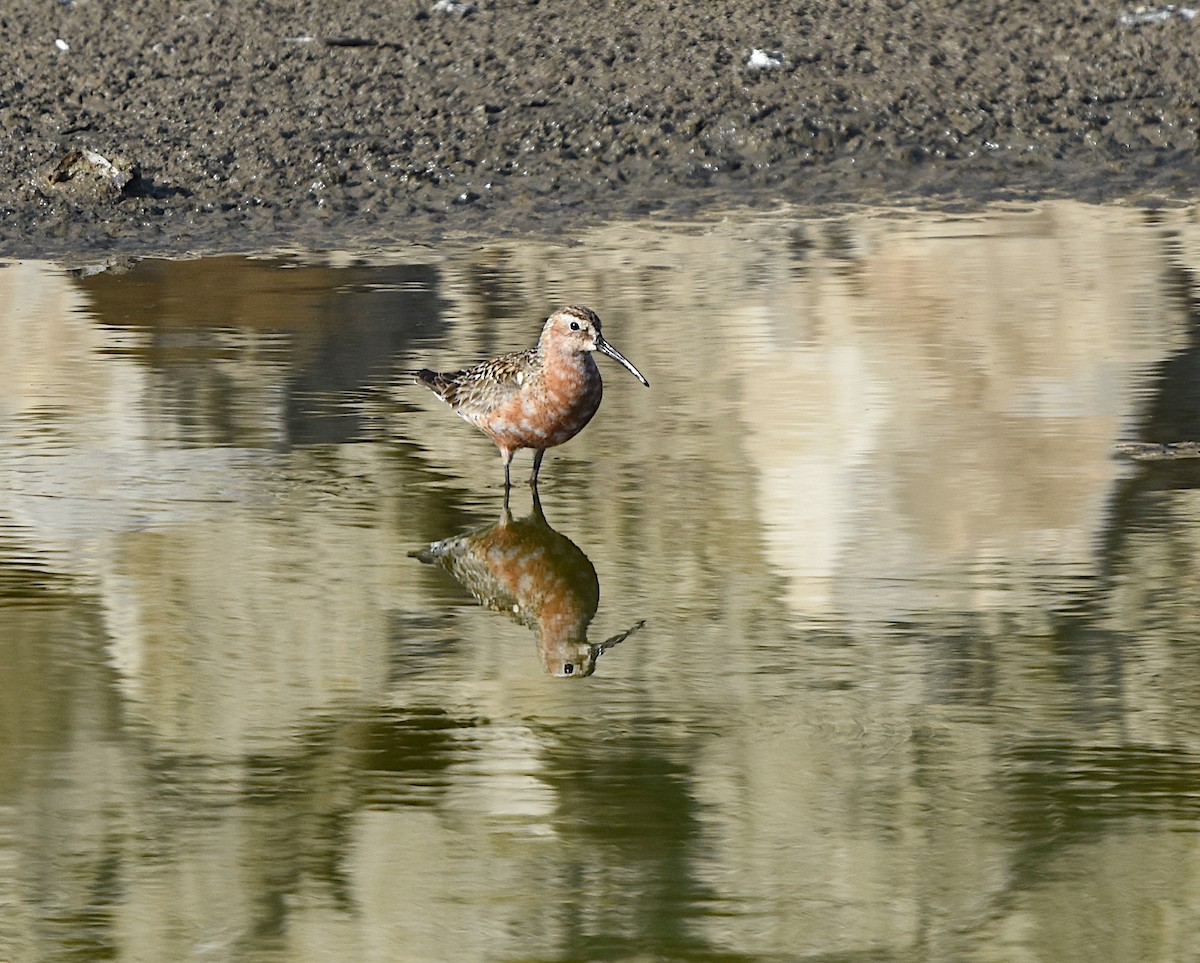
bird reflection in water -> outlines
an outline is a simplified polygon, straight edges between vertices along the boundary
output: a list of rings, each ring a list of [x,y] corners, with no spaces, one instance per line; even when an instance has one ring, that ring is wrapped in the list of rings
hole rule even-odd
[[[593,674],[598,657],[644,626],[644,620],[599,644],[589,643],[585,634],[599,604],[599,582],[594,568],[587,556],[571,541],[548,525],[535,487],[533,494],[533,510],[528,517],[513,519],[506,494],[499,522],[439,541],[411,554],[424,563],[440,565],[462,584],[484,607],[503,613],[533,631],[546,673],[559,677],[584,677]]]

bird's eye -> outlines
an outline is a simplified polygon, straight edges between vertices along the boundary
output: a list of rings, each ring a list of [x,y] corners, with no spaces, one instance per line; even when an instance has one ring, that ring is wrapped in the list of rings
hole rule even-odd
[[[580,330],[580,324],[576,321],[572,321],[569,328],[573,331],[577,331]]]

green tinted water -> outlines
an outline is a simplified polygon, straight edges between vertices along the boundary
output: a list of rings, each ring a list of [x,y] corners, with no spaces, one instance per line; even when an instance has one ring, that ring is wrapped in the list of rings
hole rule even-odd
[[[1140,466],[1112,457],[1119,440],[1200,440],[1200,228],[1193,214],[1050,206],[970,218],[866,215],[827,222],[771,217],[599,231],[574,247],[505,242],[483,248],[154,262],[96,274],[25,262],[0,271],[0,960],[1190,960],[1200,928],[1200,461]],[[401,375],[407,368],[454,366],[532,344],[549,309],[573,301],[598,309],[608,337],[652,382],[650,391],[602,358],[607,394],[594,423],[542,465],[541,519],[520,485],[504,518],[501,461],[489,442]]]

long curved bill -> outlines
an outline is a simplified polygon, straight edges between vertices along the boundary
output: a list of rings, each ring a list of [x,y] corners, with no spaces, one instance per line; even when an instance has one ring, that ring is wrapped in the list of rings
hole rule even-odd
[[[596,349],[619,363],[635,376],[644,386],[649,387],[649,382],[635,366],[618,351],[613,347],[602,337],[598,335],[596,339]]]

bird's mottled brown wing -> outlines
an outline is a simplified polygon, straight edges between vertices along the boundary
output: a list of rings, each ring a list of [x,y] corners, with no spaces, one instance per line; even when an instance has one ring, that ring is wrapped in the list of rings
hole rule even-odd
[[[415,373],[418,381],[428,387],[462,416],[468,420],[483,416],[511,399],[536,369],[535,350],[530,350],[501,356],[472,367],[452,372],[434,372],[426,368]]]

